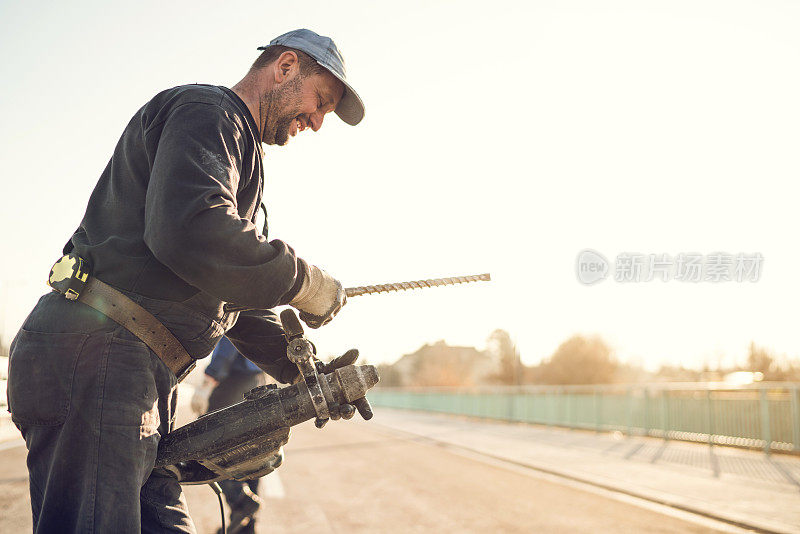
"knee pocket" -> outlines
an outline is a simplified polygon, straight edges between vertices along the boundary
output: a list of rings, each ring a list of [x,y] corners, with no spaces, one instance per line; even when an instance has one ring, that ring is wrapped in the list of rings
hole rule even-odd
[[[14,422],[19,425],[58,425],[64,422],[69,410],[76,363],[89,335],[81,333],[46,333],[34,332],[22,329],[14,341],[9,361],[9,378],[7,388],[9,407]]]

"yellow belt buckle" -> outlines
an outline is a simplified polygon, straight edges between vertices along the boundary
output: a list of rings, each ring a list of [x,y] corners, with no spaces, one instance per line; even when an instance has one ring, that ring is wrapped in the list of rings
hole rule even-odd
[[[53,265],[47,282],[50,287],[62,294],[69,300],[77,300],[88,279],[90,272],[90,268],[88,262],[74,254],[70,253],[63,256]]]

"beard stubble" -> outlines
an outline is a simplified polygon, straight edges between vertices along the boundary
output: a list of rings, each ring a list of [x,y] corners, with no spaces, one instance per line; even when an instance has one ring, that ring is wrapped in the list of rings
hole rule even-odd
[[[299,103],[302,87],[302,76],[296,76],[295,78],[268,91],[261,97],[260,108],[265,114],[263,119],[262,142],[282,146],[288,142],[291,124],[299,114]]]

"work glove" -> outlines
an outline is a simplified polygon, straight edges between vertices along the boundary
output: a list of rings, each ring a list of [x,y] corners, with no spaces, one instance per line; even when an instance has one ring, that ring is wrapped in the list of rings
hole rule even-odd
[[[356,349],[350,349],[340,356],[335,358],[328,363],[324,363],[315,358],[315,364],[317,368],[317,372],[321,374],[328,374],[340,368],[355,364],[359,356],[359,351]],[[371,407],[365,396],[363,398],[355,400],[352,404],[345,404],[340,406],[342,419],[350,419],[357,410],[364,420],[369,420],[373,415]]]
[[[208,411],[210,395],[219,382],[209,375],[204,375],[204,380],[200,386],[196,387],[190,403],[192,411],[196,413],[199,416],[204,414]]]
[[[318,374],[329,374],[339,368],[347,366],[355,363],[359,357],[359,353],[358,349],[350,349],[340,356],[335,358],[327,363],[323,362],[314,355],[312,361]],[[302,379],[302,375],[298,371],[296,375],[290,382],[294,385]]]
[[[314,357],[313,362],[319,375],[329,374],[340,368],[355,364],[359,356],[359,351],[356,349],[351,349],[327,363],[325,363]],[[370,404],[365,397],[356,400],[351,404],[343,404],[338,406],[340,410],[339,415],[344,419],[351,419],[356,411],[366,420],[369,420],[373,415]],[[320,429],[327,421],[327,419],[323,420],[318,419],[316,424]],[[299,372],[292,382],[296,384],[303,378]],[[333,418],[338,419],[338,416]]]
[[[323,363],[322,361],[315,358],[315,363],[318,373],[323,374],[328,374],[339,368],[354,364],[357,360],[359,356],[359,352],[358,349],[350,349],[340,356],[335,358],[327,363]]]
[[[288,304],[300,311],[299,317],[312,329],[316,329],[330,322],[346,302],[346,296],[342,284],[317,266],[307,264],[301,260],[306,267],[306,275],[297,294]]]

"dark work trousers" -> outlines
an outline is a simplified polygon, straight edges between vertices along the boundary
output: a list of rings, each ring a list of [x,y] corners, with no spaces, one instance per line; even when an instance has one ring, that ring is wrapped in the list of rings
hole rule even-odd
[[[11,345],[8,386],[9,409],[26,442],[34,532],[128,533],[149,532],[196,532],[181,487],[175,478],[152,473],[160,437],[172,428],[176,404],[176,377],[146,345],[123,327],[83,303],[67,300],[56,292],[41,297]],[[173,332],[180,338],[207,334],[211,325],[178,304],[134,298],[163,321],[169,316]]]
[[[222,379],[212,392],[209,398],[209,412],[229,406],[243,400],[243,395],[250,390],[266,383],[265,373],[230,373],[226,378]],[[257,494],[260,478],[246,482],[231,480],[220,481],[220,484],[229,506],[234,507],[236,502],[241,498],[243,485],[247,484],[252,492]]]

